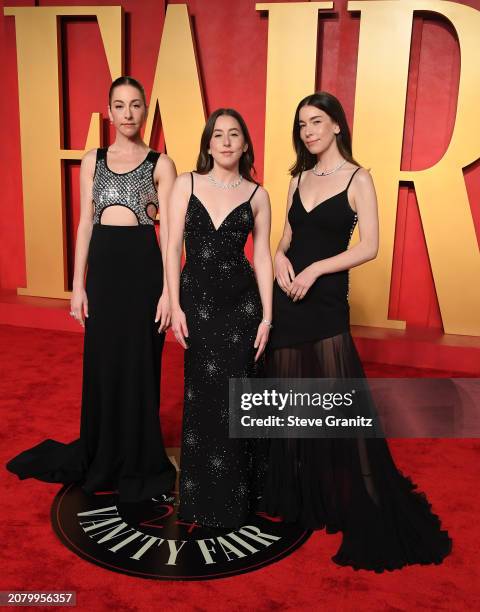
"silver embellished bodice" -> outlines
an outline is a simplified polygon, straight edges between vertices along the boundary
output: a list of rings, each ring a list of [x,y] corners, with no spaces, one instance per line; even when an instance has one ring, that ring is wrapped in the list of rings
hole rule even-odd
[[[155,151],[150,151],[144,160],[137,168],[125,173],[116,173],[109,169],[106,159],[106,148],[98,148],[97,153],[96,165],[92,191],[94,206],[93,224],[100,224],[103,211],[110,206],[119,205],[127,207],[135,214],[139,225],[153,225],[154,221],[148,214],[147,207],[153,204],[158,211],[158,198],[153,176],[154,170],[160,154]]]

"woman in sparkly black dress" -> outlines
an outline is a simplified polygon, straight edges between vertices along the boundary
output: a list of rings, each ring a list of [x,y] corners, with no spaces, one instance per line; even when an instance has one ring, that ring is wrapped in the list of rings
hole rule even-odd
[[[364,378],[364,372],[350,333],[348,295],[348,269],[375,258],[378,245],[377,203],[372,179],[368,171],[360,167],[352,156],[350,134],[343,109],[335,97],[325,91],[307,97],[298,104],[292,133],[298,159],[292,169],[284,232],[275,257],[274,324],[267,355],[267,368],[269,376],[287,378]],[[451,541],[446,531],[442,531],[438,517],[432,513],[425,495],[414,491],[415,485],[397,470],[385,439],[349,438],[331,438],[319,439],[272,439],[270,445],[269,460],[262,506],[267,512],[314,529],[326,528],[329,533],[341,531],[343,536],[340,548],[333,559],[337,564],[378,571],[389,570],[415,563],[439,563],[451,550]],[[349,249],[348,244],[358,218],[360,242]]]
[[[115,142],[108,148],[89,151],[83,158],[80,173],[81,209],[77,235],[71,313],[85,327],[82,404],[80,438],[68,444],[48,439],[11,460],[6,467],[21,478],[33,477],[47,482],[80,483],[86,493],[117,489],[121,502],[135,502],[170,493],[175,481],[175,470],[164,451],[159,419],[160,365],[166,327],[170,320],[169,298],[163,278],[162,257],[154,227],[154,218],[160,208],[160,234],[162,249],[166,252],[166,204],[176,175],[175,166],[167,156],[148,149],[139,134],[146,115],[146,101],[142,86],[130,77],[120,77],[111,85],[109,99],[109,116],[116,130]]]
[[[252,181],[253,149],[246,125],[240,115],[232,109],[219,109],[209,117],[203,133],[196,171],[179,176],[173,189],[169,213],[169,237],[167,272],[172,310],[172,328],[177,339],[185,349],[185,389],[180,486],[180,516],[185,520],[215,527],[236,528],[247,519],[257,496],[258,479],[261,475],[261,462],[256,460],[258,445],[255,440],[229,439],[228,386],[229,377],[254,377],[269,335],[271,320],[272,270],[269,246],[270,210],[268,193]],[[251,231],[254,240],[253,271],[244,254],[245,243]],[[180,267],[183,239],[186,247],[186,262],[180,276]]]

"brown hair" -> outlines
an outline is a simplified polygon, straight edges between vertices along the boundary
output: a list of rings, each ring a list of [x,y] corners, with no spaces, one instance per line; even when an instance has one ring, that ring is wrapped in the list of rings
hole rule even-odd
[[[205,126],[201,137],[200,148],[196,166],[196,171],[200,174],[206,174],[213,168],[213,158],[208,152],[216,121],[219,116],[225,115],[233,117],[238,121],[246,143],[248,146],[247,150],[241,156],[239,162],[239,174],[249,181],[255,182],[251,175],[252,171],[256,174],[254,166],[254,154],[252,142],[245,122],[239,112],[231,108],[219,108],[210,115]]]
[[[109,92],[109,105],[111,105],[114,89],[119,86],[124,85],[129,85],[135,87],[140,93],[145,106],[147,106],[146,98],[144,89],[140,82],[134,78],[130,76],[121,76],[113,81],[110,87]]]
[[[300,137],[299,113],[301,108],[308,105],[313,106],[323,111],[339,126],[340,130],[336,136],[336,140],[339,152],[347,161],[358,166],[361,166],[354,158],[352,154],[351,136],[343,107],[337,98],[328,92],[317,92],[306,97],[301,100],[297,107],[293,124],[293,131],[292,135],[293,145],[296,152],[296,161],[290,169],[290,173],[293,177],[305,170],[313,168],[317,161],[317,157],[308,151]]]

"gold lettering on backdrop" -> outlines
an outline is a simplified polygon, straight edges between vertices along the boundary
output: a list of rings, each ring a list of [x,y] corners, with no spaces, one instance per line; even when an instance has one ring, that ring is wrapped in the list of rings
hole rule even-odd
[[[399,179],[414,181],[445,332],[480,335],[480,286],[480,259],[462,169],[479,157],[474,135],[479,133],[479,118],[474,107],[476,85],[480,80],[480,64],[475,62],[475,45],[480,29],[480,12],[467,6],[441,0],[358,0],[349,2],[348,10],[361,12],[361,21],[355,107],[354,152],[365,166],[371,167],[378,191],[381,226],[381,241],[378,259],[352,271],[352,322],[385,327],[403,327],[403,322],[387,320]],[[4,14],[16,16],[16,23],[27,277],[27,287],[19,293],[51,297],[66,297],[65,284],[63,203],[61,162],[65,159],[79,159],[85,152],[62,150],[57,16],[97,15],[112,78],[122,74],[123,48],[122,8],[114,7],[8,7]],[[457,116],[451,143],[442,159],[430,169],[415,172],[399,171],[400,164],[412,21],[414,10],[434,11],[446,17],[458,31],[462,60]],[[276,247],[283,225],[289,166],[293,160],[291,148],[291,124],[297,102],[314,89],[318,10],[333,8],[333,2],[259,3],[255,9],[269,11],[268,57],[265,144],[265,183],[271,194],[274,211],[272,245]],[[186,5],[170,5],[167,12],[157,66],[145,136],[149,141],[156,109],[159,104],[169,152],[181,172],[192,166],[205,116]],[[100,115],[93,114],[85,149],[99,145]]]
[[[150,142],[153,123],[157,107],[160,111],[165,140],[168,147],[168,153],[175,162],[179,173],[191,170],[195,166],[201,136],[205,123],[205,115],[198,69],[196,62],[193,38],[187,6],[170,4],[167,8],[151,96],[145,134],[145,141]]]
[[[361,18],[354,119],[354,153],[366,167],[371,167],[378,194],[381,235],[380,249],[377,259],[351,271],[352,322],[372,326],[391,327],[401,323],[387,320],[399,180],[411,180],[414,184],[445,333],[480,335],[480,255],[462,170],[479,157],[480,118],[478,112],[478,85],[480,81],[480,64],[477,59],[480,30],[480,12],[468,6],[453,2],[434,0],[380,0],[367,2],[349,1],[348,10],[361,12]],[[413,13],[419,10],[439,13],[451,22],[457,32],[461,54],[461,70],[456,121],[449,146],[441,160],[429,169],[418,171],[400,171],[410,47]]]
[[[294,160],[291,143],[291,136],[294,113],[299,100],[313,92],[315,88],[317,45],[318,9],[331,9],[334,2],[287,2],[285,3],[264,3],[256,4],[256,11],[268,11],[268,39],[264,168],[264,185],[269,192],[272,203],[272,224],[271,245],[274,252],[282,233],[285,215],[286,197],[290,178],[288,170]]]
[[[123,41],[123,10],[119,7],[93,7],[9,7],[4,9],[5,15],[15,17],[18,72],[23,199],[25,236],[27,288],[17,290],[21,294],[57,298],[64,298],[70,295],[66,292],[65,237],[62,168],[62,159],[80,159],[87,149],[100,145],[100,115],[96,113],[92,115],[84,151],[62,150],[61,84],[59,78],[61,55],[61,44],[57,18],[64,16],[92,15],[97,18],[112,79],[122,75]]]

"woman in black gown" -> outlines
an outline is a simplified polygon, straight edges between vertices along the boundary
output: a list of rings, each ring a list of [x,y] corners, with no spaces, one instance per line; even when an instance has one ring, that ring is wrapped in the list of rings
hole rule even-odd
[[[252,181],[253,149],[246,125],[240,115],[232,109],[219,109],[208,118],[202,137],[196,172],[180,175],[174,187],[169,210],[169,238],[167,271],[172,310],[172,329],[185,350],[185,389],[180,484],[180,516],[185,520],[217,528],[237,528],[246,520],[256,501],[262,464],[257,459],[258,446],[255,441],[229,438],[229,377],[254,377],[270,331],[273,274],[269,247],[270,207],[267,192]],[[245,243],[251,231],[254,240],[253,271],[244,254]],[[180,276],[180,267],[183,239],[186,247],[186,262]]]
[[[166,250],[166,204],[176,175],[175,166],[167,156],[148,149],[139,135],[146,115],[146,101],[142,86],[132,77],[121,77],[112,83],[109,96],[109,117],[116,130],[115,142],[107,149],[92,150],[83,157],[80,171],[81,211],[77,235],[71,313],[85,328],[80,438],[68,445],[49,439],[11,459],[6,467],[22,479],[32,477],[49,482],[70,483],[79,482],[87,493],[118,489],[120,501],[136,502],[169,493],[175,482],[175,470],[164,451],[159,422],[160,365],[166,327],[170,324],[169,298],[163,278],[162,259],[154,227],[154,218],[160,205],[160,234],[162,250]]]
[[[378,246],[377,207],[374,186],[369,173],[358,165],[352,156],[350,134],[343,109],[335,97],[325,91],[305,97],[298,105],[294,120],[293,137],[297,158],[292,170],[284,232],[275,257],[275,282],[273,308],[273,328],[267,354],[268,376],[294,378],[364,378],[364,372],[349,330],[348,269],[375,258]],[[432,513],[425,495],[414,491],[415,485],[397,470],[385,439],[329,439],[272,439],[262,507],[269,513],[314,529],[326,528],[329,533],[343,531],[342,545],[333,559],[337,564],[378,571],[395,569],[413,563],[439,563],[451,550],[451,541],[446,532],[441,530],[439,518]],[[352,248],[347,248],[358,218],[361,241]]]

